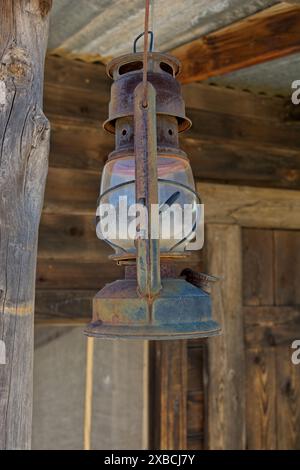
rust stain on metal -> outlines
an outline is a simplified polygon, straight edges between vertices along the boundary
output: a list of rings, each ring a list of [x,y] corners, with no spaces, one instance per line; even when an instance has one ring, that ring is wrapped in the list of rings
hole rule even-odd
[[[115,281],[99,291],[93,300],[93,322],[85,329],[85,334],[96,337],[111,338],[171,339],[206,337],[219,334],[220,326],[211,319],[211,303],[209,294],[200,287],[182,278],[177,278],[171,262],[179,258],[186,257],[188,253],[159,253],[159,239],[143,238],[136,240],[136,253],[119,250],[112,257],[118,262],[126,265],[125,279]],[[108,160],[116,159],[120,161],[125,158],[135,156],[135,198],[137,203],[142,203],[151,214],[150,206],[158,203],[158,182],[157,157],[172,158],[175,162],[185,160],[184,165],[188,165],[187,156],[179,147],[178,133],[189,128],[192,122],[185,116],[185,107],[179,83],[175,80],[181,66],[176,59],[166,54],[151,52],[148,56],[148,107],[143,108],[143,91],[142,80],[143,58],[141,53],[128,54],[112,61],[107,67],[107,73],[114,81],[112,86],[108,120],[104,124],[104,128],[115,135],[115,150],[109,155]],[[152,233],[151,228],[153,222],[150,215],[148,219],[148,234]],[[198,281],[207,281],[209,277],[199,276]],[[169,260],[169,266],[164,266],[164,260]],[[153,223],[159,224],[159,220]]]

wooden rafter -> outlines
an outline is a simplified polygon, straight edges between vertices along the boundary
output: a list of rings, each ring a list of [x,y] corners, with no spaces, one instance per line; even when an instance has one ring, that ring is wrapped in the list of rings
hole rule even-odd
[[[300,4],[291,4],[285,2],[276,5],[232,24],[215,32],[211,33],[173,50],[172,53],[182,61],[182,71],[180,79],[184,83],[190,83],[195,81],[204,80],[210,77],[227,73],[249,66],[285,56],[300,51]]]

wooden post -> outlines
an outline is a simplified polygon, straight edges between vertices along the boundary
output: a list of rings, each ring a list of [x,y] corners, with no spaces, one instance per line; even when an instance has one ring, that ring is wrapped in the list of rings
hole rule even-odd
[[[38,229],[43,201],[44,190],[48,164],[49,136],[49,124],[42,110],[44,58],[47,44],[49,10],[51,6],[51,0],[1,0],[0,5],[0,191],[0,338],[6,345],[6,365],[0,365],[0,449],[29,449],[31,440],[32,401],[33,353],[33,323],[36,259]]]
[[[206,377],[207,389],[206,399],[207,413],[207,448],[218,450],[245,449],[245,369],[242,303],[242,277],[241,228],[237,225],[219,225],[209,224],[207,228],[207,266],[208,272],[218,275],[222,279],[212,288],[213,318],[222,325],[222,336],[210,339],[208,343],[208,349]]]

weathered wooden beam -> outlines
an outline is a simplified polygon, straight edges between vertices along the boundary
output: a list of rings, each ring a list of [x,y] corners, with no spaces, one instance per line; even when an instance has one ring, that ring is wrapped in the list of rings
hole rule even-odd
[[[212,339],[208,342],[206,375],[207,375],[206,405],[207,409],[207,448],[217,450],[244,449],[246,444],[245,427],[245,367],[242,304],[242,267],[241,228],[237,226],[215,225],[208,225],[206,239],[206,247],[207,267],[208,271],[221,277],[220,281],[212,287],[212,309],[214,319],[222,325],[222,335]]]
[[[197,189],[201,196],[205,206],[205,222],[211,224],[236,224],[245,227],[273,228],[296,229],[300,229],[300,195],[299,191],[287,191],[282,189],[264,188],[255,188],[244,186],[236,186],[204,183],[198,182]]]
[[[33,360],[33,321],[36,257],[38,230],[48,164],[49,124],[42,110],[44,58],[47,43],[48,25],[48,14],[51,7],[51,1],[26,0],[2,0],[0,4],[0,27],[1,31],[0,52],[0,143],[0,185],[1,189],[0,202],[0,322],[1,339],[6,343],[6,365],[0,365],[0,449],[30,449],[31,435]]]
[[[207,183],[197,181],[197,190],[200,194],[205,205],[205,219],[207,223],[237,224],[248,227],[300,229],[300,195],[299,191],[270,188],[257,188],[246,186],[239,186],[224,184]],[[47,191],[44,209],[44,213],[88,215],[93,217],[95,213],[95,203],[98,193],[99,179],[95,173],[93,179],[84,173],[83,174],[75,170],[61,170],[52,168],[49,174],[48,185],[53,185],[53,189]],[[55,181],[58,187],[64,188],[62,195],[55,193]],[[72,181],[75,181],[74,187]]]
[[[188,114],[194,119],[193,130],[181,137],[181,145],[190,158],[194,176],[207,181],[215,181],[258,186],[270,186],[296,189],[300,187],[300,172],[299,143],[300,127],[299,122],[290,123],[277,120],[264,121],[256,119],[240,117],[201,110],[188,109]],[[112,150],[112,141],[111,136],[105,136],[103,130],[81,123],[52,117],[52,123],[53,132],[50,159],[51,167],[60,168],[69,168],[101,172],[108,153]]]
[[[200,38],[173,50],[172,53],[182,61],[181,82],[188,83],[204,80],[210,77],[231,72],[246,67],[291,54],[300,51],[300,31],[299,27],[300,17],[300,5],[282,3],[245,18],[215,32],[210,33]]]

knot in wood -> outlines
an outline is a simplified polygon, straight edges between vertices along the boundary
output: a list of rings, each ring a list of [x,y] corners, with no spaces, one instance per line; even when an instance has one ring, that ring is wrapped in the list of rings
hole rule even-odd
[[[26,50],[15,45],[11,45],[6,51],[2,58],[1,65],[0,73],[1,77],[5,80],[9,80],[9,78],[13,78],[13,79],[16,84],[21,83],[25,83],[31,81],[32,75],[32,68],[27,51]]]
[[[39,0],[39,10],[42,17],[43,18],[48,15],[49,11],[51,10],[52,4],[52,0]]]

